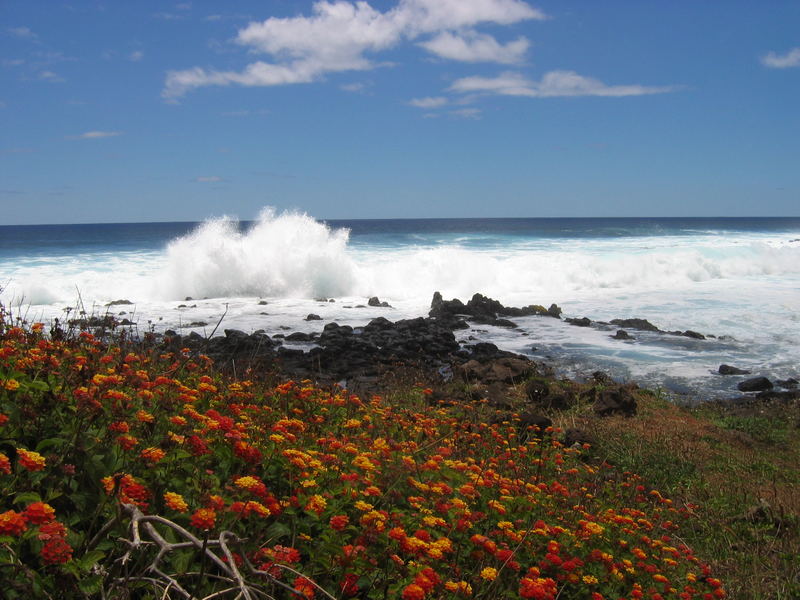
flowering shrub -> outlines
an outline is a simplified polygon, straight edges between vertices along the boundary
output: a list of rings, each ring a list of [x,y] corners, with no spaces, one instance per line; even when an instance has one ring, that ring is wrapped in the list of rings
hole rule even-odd
[[[724,598],[723,586],[680,539],[680,530],[692,517],[691,507],[678,507],[655,491],[648,491],[634,474],[609,474],[609,467],[581,462],[581,448],[564,448],[550,432],[521,436],[515,415],[498,424],[484,405],[429,406],[423,392],[403,402],[357,397],[341,389],[320,389],[307,382],[287,381],[275,387],[226,379],[214,372],[208,358],[105,345],[86,332],[74,340],[58,341],[42,336],[41,327],[13,328],[0,318],[0,577],[11,582],[3,591],[9,599],[51,594],[61,598],[112,597],[115,589],[143,598],[235,597],[243,584],[221,576],[233,567],[266,595],[289,598],[400,598],[407,600],[446,598],[621,599]]]

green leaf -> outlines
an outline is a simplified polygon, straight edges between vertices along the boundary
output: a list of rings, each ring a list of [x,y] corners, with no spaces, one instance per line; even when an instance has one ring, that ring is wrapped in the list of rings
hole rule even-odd
[[[96,549],[88,552],[82,557],[80,559],[78,563],[81,569],[88,571],[97,563],[105,557],[105,552]]]
[[[101,575],[97,574],[83,578],[79,581],[78,585],[82,592],[88,596],[96,595],[99,594],[101,589],[103,580]]]
[[[49,386],[47,382],[38,380],[34,380],[27,383],[27,388],[30,389],[44,392],[49,390]]]
[[[59,438],[49,438],[40,441],[37,445],[35,450],[40,453],[41,453],[53,447],[59,446],[63,444],[63,440]]]
[[[16,504],[29,504],[42,501],[40,495],[34,492],[24,492],[16,495],[14,502]]]
[[[170,561],[175,571],[180,574],[187,572],[195,556],[195,552],[191,551],[185,551],[181,552],[178,552],[171,557]]]
[[[270,525],[267,529],[267,533],[269,538],[278,539],[286,538],[290,537],[292,532],[290,527],[284,523],[277,521]]]

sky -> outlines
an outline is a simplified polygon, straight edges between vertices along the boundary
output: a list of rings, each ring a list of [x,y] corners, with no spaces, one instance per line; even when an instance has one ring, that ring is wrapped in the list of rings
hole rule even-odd
[[[0,224],[191,221],[224,214],[252,220],[264,206],[302,211],[319,218],[687,216],[800,216],[800,1],[654,1],[390,0],[343,1],[260,0],[228,2],[0,0]]]

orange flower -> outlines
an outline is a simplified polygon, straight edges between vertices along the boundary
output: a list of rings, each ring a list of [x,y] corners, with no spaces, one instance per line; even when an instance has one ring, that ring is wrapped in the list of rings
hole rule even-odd
[[[9,458],[4,454],[0,452],[0,473],[11,474],[11,464]]]
[[[28,471],[39,471],[44,469],[45,465],[45,458],[35,451],[29,451],[22,449],[17,449],[19,464]]]
[[[136,437],[129,435],[122,435],[117,438],[117,442],[122,449],[128,451],[135,447],[139,443]]]
[[[145,460],[153,465],[157,463],[163,459],[165,455],[165,451],[159,448],[155,447],[150,447],[141,451],[140,456]]]
[[[188,511],[188,505],[180,494],[172,492],[166,492],[164,495],[164,500],[167,507],[174,511],[182,513]]]
[[[481,571],[480,575],[482,579],[489,581],[493,581],[497,578],[498,573],[496,569],[492,567],[486,567]]]
[[[12,510],[10,510],[0,514],[0,534],[16,536],[20,535],[27,529],[26,518],[24,515]]]
[[[195,511],[190,520],[190,524],[194,527],[206,531],[214,528],[216,520],[216,512],[212,509],[202,508]]]
[[[304,597],[309,600],[313,599],[315,594],[315,589],[310,580],[303,576],[298,576],[294,581],[294,589],[298,592]]]
[[[423,588],[416,584],[410,584],[404,588],[401,595],[403,600],[424,600],[425,592]]]
[[[34,502],[27,506],[24,514],[28,521],[35,524],[40,524],[47,523],[54,520],[55,516],[55,510],[49,504],[41,502]]]
[[[3,387],[7,390],[12,391],[14,391],[20,387],[20,383],[17,380],[13,379],[8,379],[3,383]]]

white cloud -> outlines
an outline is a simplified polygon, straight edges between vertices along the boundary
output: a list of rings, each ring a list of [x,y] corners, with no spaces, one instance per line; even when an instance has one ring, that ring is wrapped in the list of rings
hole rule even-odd
[[[73,136],[68,137],[67,139],[79,140],[88,139],[99,139],[111,137],[119,136],[123,134],[123,132],[117,131],[101,131],[95,130],[93,131],[89,131],[79,135]]]
[[[221,177],[217,176],[199,176],[194,179],[195,182],[204,183],[215,183],[222,182],[225,180]]]
[[[343,84],[338,87],[343,91],[354,93],[363,93],[367,91],[368,85],[362,82],[355,82],[357,83]]]
[[[7,31],[12,35],[19,38],[33,40],[38,39],[38,35],[33,32],[30,28],[22,26],[24,27],[7,28]]]
[[[455,117],[469,119],[479,119],[481,115],[481,110],[476,108],[466,108],[462,109],[454,110],[449,112],[450,115]]]
[[[162,94],[167,99],[178,97],[195,88],[212,85],[268,86],[312,82],[327,73],[371,69],[380,66],[365,55],[387,50],[406,40],[412,40],[422,35],[473,27],[481,23],[506,25],[527,19],[544,19],[545,15],[520,0],[402,0],[393,8],[384,12],[375,9],[366,2],[335,1],[319,0],[313,4],[312,15],[283,18],[271,17],[261,22],[252,22],[238,31],[236,42],[253,52],[271,55],[276,62],[272,63],[260,61],[250,64],[242,71],[218,71],[199,68],[168,72]],[[519,51],[520,44],[519,40],[505,46],[495,43],[498,49],[507,56]],[[487,53],[485,49],[472,51]],[[488,43],[480,38],[484,46]]]
[[[503,64],[512,64],[521,62],[530,45],[527,39],[521,37],[506,44],[499,43],[494,37],[474,31],[467,31],[460,36],[445,30],[429,41],[420,43],[419,45],[434,54],[442,58],[466,62],[495,62]]]
[[[14,67],[19,66],[25,63],[24,59],[2,59],[1,64],[5,67]]]
[[[46,71],[41,71],[38,75],[38,79],[44,81],[54,83],[64,82],[65,80],[55,72],[48,70],[44,70]]]
[[[433,108],[438,108],[447,105],[449,101],[444,97],[426,97],[424,98],[416,98],[409,101],[409,105],[420,108],[430,109]]]
[[[139,62],[144,56],[144,52],[140,51],[133,51],[135,52],[131,52],[128,58],[131,62]]]
[[[771,68],[787,68],[800,66],[800,47],[795,47],[783,55],[779,55],[774,52],[770,52],[761,59],[762,64]]]
[[[474,76],[457,80],[449,87],[451,91],[462,93],[481,93],[514,96],[539,97],[563,97],[596,96],[612,97],[635,96],[670,92],[676,90],[676,86],[651,87],[639,85],[618,85],[610,86],[598,80],[583,76],[571,71],[552,71],[545,74],[540,81],[533,81],[516,72],[506,72],[494,78]]]

